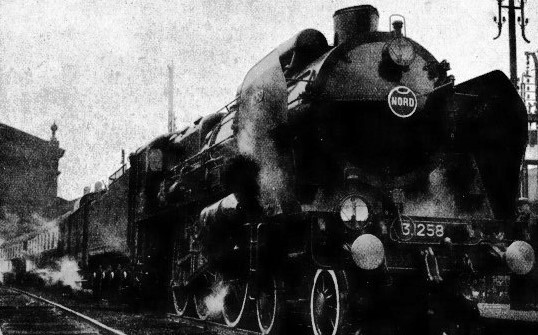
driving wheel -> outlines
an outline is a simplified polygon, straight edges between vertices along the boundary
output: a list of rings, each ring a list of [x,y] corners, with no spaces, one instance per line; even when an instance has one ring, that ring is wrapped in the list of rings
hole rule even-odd
[[[259,329],[262,334],[279,334],[282,328],[284,313],[285,315],[284,308],[283,285],[277,281],[274,277],[270,277],[270,279],[260,283],[258,297],[256,300],[256,312]]]
[[[246,312],[245,307],[247,303],[248,299],[248,283],[241,279],[234,279],[236,280],[227,281],[226,284],[227,289],[227,293],[224,298],[223,309],[223,317],[227,326],[230,327],[235,327],[239,324],[243,317]]]
[[[310,300],[310,312],[312,329],[315,335],[335,335],[338,333],[344,333],[348,327],[346,318],[348,309],[347,299],[348,293],[348,285],[345,273],[332,270],[322,269],[318,269],[314,277]]]
[[[174,283],[172,287],[172,296],[175,310],[177,315],[181,316],[185,315],[188,305],[189,297],[189,293],[185,287],[181,285],[177,284]]]

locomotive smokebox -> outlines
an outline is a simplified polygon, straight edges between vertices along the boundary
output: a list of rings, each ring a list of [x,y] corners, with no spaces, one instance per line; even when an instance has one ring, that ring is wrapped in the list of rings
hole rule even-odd
[[[334,44],[337,45],[347,42],[354,39],[363,33],[374,32],[378,29],[379,14],[376,8],[370,5],[361,5],[341,9],[335,12],[333,16],[335,29],[335,35]]]

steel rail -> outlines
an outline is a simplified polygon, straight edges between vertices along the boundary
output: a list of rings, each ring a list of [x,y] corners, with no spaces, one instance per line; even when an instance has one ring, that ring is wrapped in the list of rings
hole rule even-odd
[[[49,300],[23,290],[11,287],[7,288],[4,288],[20,294],[23,294],[32,298],[46,303],[58,308],[67,313],[75,316],[89,323],[98,329],[115,335],[126,335],[125,333],[116,329],[110,327],[90,317],[78,312],[64,306],[55,302]]]
[[[240,328],[233,328],[229,327],[224,324],[218,322],[207,320],[201,320],[194,317],[186,316],[181,316],[171,313],[167,313],[167,316],[175,320],[178,322],[183,323],[189,326],[196,327],[204,331],[215,332],[213,331],[218,330],[218,333],[223,335],[232,334],[234,335],[238,334],[247,335],[259,335],[262,333],[254,331]]]

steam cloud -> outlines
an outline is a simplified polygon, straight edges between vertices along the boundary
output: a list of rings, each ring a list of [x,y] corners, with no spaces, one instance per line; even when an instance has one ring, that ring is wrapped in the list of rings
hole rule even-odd
[[[283,203],[291,199],[288,185],[290,184],[288,174],[285,170],[285,162],[282,161],[282,155],[278,153],[276,146],[272,138],[270,131],[275,122],[270,122],[264,112],[256,111],[252,111],[243,124],[238,135],[238,142],[239,150],[254,160],[260,168],[259,172],[258,183],[260,190],[259,201],[263,208],[277,212],[281,212]]]
[[[79,273],[80,268],[75,260],[69,257],[64,257],[59,260],[55,264],[54,268],[37,269],[33,271],[38,275],[44,280],[46,285],[49,286],[57,285],[58,284],[71,287],[74,290],[81,290],[82,277]]]
[[[288,167],[291,159],[279,149],[275,139],[275,132],[285,121],[285,116],[287,112],[287,94],[285,82],[278,59],[272,61],[261,62],[251,70],[245,79],[245,86],[241,96],[238,118],[238,133],[237,138],[239,151],[254,160],[259,165],[259,172],[258,183],[260,188],[259,201],[263,208],[269,212],[280,212],[285,211],[294,199],[293,195],[290,191],[290,175]]]
[[[21,216],[20,214],[6,206],[2,206],[0,209],[0,245],[4,242],[25,234],[41,230],[52,230],[57,224],[57,220],[48,220],[36,213],[25,216]]]
[[[211,293],[206,297],[205,296],[204,302],[207,308],[210,318],[215,318],[219,316],[222,312],[224,305],[224,300],[229,290],[229,286],[222,281],[218,281],[211,289]]]
[[[50,230],[48,231],[55,229],[57,226],[57,221],[56,219],[52,220],[48,220],[40,215],[34,212],[31,216],[32,220],[37,228],[45,230]]]

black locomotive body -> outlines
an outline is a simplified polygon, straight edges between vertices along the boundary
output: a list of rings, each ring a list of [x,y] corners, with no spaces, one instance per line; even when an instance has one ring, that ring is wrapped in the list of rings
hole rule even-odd
[[[242,321],[248,302],[253,300],[261,333],[281,332],[284,315],[301,314],[316,334],[333,334],[361,330],[442,332],[470,325],[477,312],[464,280],[479,271],[508,271],[502,251],[508,246],[518,189],[519,170],[526,143],[526,111],[516,91],[505,76],[497,71],[455,86],[446,61],[439,62],[424,48],[402,34],[402,22],[396,22],[392,32],[377,32],[378,13],[372,6],[358,6],[335,12],[335,46],[330,47],[322,33],[306,29],[270,53],[249,71],[239,90],[237,100],[218,113],[205,118],[218,123],[202,132],[200,124],[191,129],[200,141],[200,150],[168,171],[159,186],[160,201],[176,207],[175,240],[171,284],[176,312],[186,314],[193,299],[194,312],[201,320],[221,312],[227,325],[234,327]],[[533,251],[526,245],[520,259],[526,272],[533,263]],[[220,291],[225,292],[221,309],[212,306]],[[183,143],[179,135],[173,145]]]

